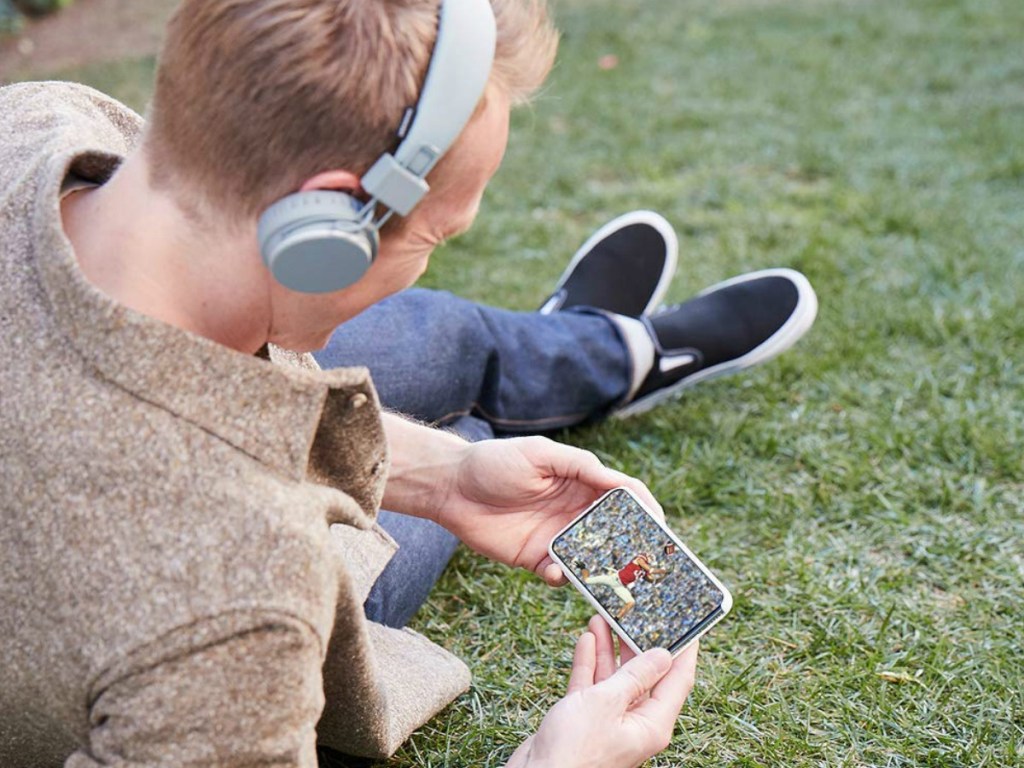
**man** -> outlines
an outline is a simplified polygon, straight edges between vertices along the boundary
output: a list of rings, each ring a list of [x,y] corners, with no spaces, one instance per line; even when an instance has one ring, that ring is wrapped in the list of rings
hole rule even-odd
[[[185,0],[169,26],[148,126],[121,106],[87,89],[53,84],[15,86],[0,92],[0,228],[0,312],[7,330],[2,339],[4,525],[0,531],[0,763],[26,766],[315,765],[315,742],[364,755],[386,755],[469,683],[465,665],[418,635],[366,620],[362,605],[395,546],[375,522],[377,506],[436,521],[478,552],[559,583],[561,577],[544,552],[548,538],[602,491],[624,484],[655,505],[643,484],[604,467],[591,455],[537,437],[475,443],[382,413],[364,368],[320,372],[303,352],[321,347],[337,325],[417,279],[436,243],[467,228],[504,148],[509,106],[537,87],[550,65],[555,43],[539,3],[493,0],[499,43],[488,89],[475,115],[431,177],[431,192],[413,212],[382,231],[377,257],[364,278],[347,289],[313,297],[276,284],[262,261],[256,235],[258,213],[291,191],[321,189],[360,193],[360,178],[389,146],[404,111],[415,100],[437,31],[437,1]],[[569,693],[512,759],[515,765],[633,764],[662,748],[692,683],[696,651],[673,660],[652,651],[616,669],[607,627],[593,622],[578,644]]]

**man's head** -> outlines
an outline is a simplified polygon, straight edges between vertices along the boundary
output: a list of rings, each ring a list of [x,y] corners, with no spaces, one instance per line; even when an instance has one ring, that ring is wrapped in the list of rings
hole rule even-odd
[[[361,175],[378,156],[394,148],[403,112],[417,101],[436,36],[440,0],[217,0],[183,0],[169,23],[157,77],[147,142],[157,183],[174,182],[203,194],[216,209],[254,216],[273,201],[298,189],[303,181],[327,169],[342,168]],[[527,100],[545,77],[554,51],[554,35],[547,23],[543,0],[492,0],[499,33],[492,84],[515,103]]]
[[[396,148],[396,131],[407,108],[416,104],[437,35],[439,0],[183,0],[169,25],[157,77],[145,145],[153,187],[171,192],[185,210],[202,220],[229,221],[246,230],[272,202],[299,189],[328,188],[357,190],[358,179],[380,155]],[[503,152],[508,106],[527,100],[544,79],[553,59],[556,37],[548,21],[543,0],[491,0],[497,23],[497,51],[486,95],[466,130],[429,177],[432,190],[414,213],[385,230],[379,258],[365,281],[383,280],[348,295],[348,305],[375,300],[412,282],[425,266],[426,255],[414,259],[410,245],[425,245],[458,233],[470,223],[480,197]],[[316,314],[312,302],[306,302],[306,318]]]

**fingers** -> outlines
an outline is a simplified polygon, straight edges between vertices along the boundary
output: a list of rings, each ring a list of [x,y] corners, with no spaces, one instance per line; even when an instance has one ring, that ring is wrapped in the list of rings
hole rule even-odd
[[[664,520],[663,509],[645,484],[637,479],[616,470],[606,467],[596,455],[591,452],[535,436],[519,439],[524,453],[533,455],[531,460],[538,465],[543,465],[555,476],[574,479],[600,491],[606,491],[620,486],[628,488],[659,518]]]
[[[600,683],[605,693],[612,697],[616,705],[625,711],[631,703],[642,697],[658,684],[672,667],[672,656],[667,650],[658,648],[648,651],[637,657],[621,667],[614,675]]]
[[[620,474],[605,467],[597,456],[591,452],[551,441],[547,441],[551,444],[546,447],[543,458],[548,470],[555,476],[573,479],[599,490],[607,490],[617,486]],[[541,448],[540,444],[534,447]]]
[[[699,643],[694,643],[676,658],[668,671],[652,689],[650,697],[636,709],[636,714],[645,716],[658,725],[665,726],[675,721],[685,701],[694,686]]]
[[[545,441],[544,460],[549,470],[557,476],[575,479],[597,490],[604,491],[619,487],[626,487],[631,491],[663,521],[665,515],[662,508],[643,482],[616,470],[606,467],[596,455],[590,452],[550,441]],[[533,447],[539,450],[542,446],[536,442]]]
[[[608,624],[599,616],[593,616],[588,623],[588,630],[595,636],[596,652],[596,667],[595,682],[599,683],[611,677],[618,670],[614,641]]]
[[[553,562],[550,557],[546,557],[536,568],[536,572],[550,587],[560,587],[568,582],[560,566]]]
[[[585,631],[577,642],[574,653],[572,670],[570,676],[567,690],[567,694],[571,694],[577,691],[593,686],[595,681],[596,653],[594,634]]]

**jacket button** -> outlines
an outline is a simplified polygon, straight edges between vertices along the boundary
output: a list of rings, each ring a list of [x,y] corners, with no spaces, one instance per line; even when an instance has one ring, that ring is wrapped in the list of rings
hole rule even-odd
[[[348,402],[353,409],[358,409],[363,407],[368,401],[368,397],[362,392],[352,395]]]

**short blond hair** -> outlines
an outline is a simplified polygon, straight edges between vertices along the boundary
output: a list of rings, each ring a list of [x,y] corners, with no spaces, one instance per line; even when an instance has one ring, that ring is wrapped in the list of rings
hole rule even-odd
[[[252,216],[320,171],[339,168],[362,174],[380,155],[395,148],[395,134],[405,109],[416,102],[436,36],[439,0],[182,0],[170,21],[159,63],[146,140],[153,185],[159,188],[182,187],[221,214],[239,218]],[[545,0],[492,0],[499,33],[491,82],[518,104],[528,100],[547,76],[554,58],[558,38],[549,20]]]

